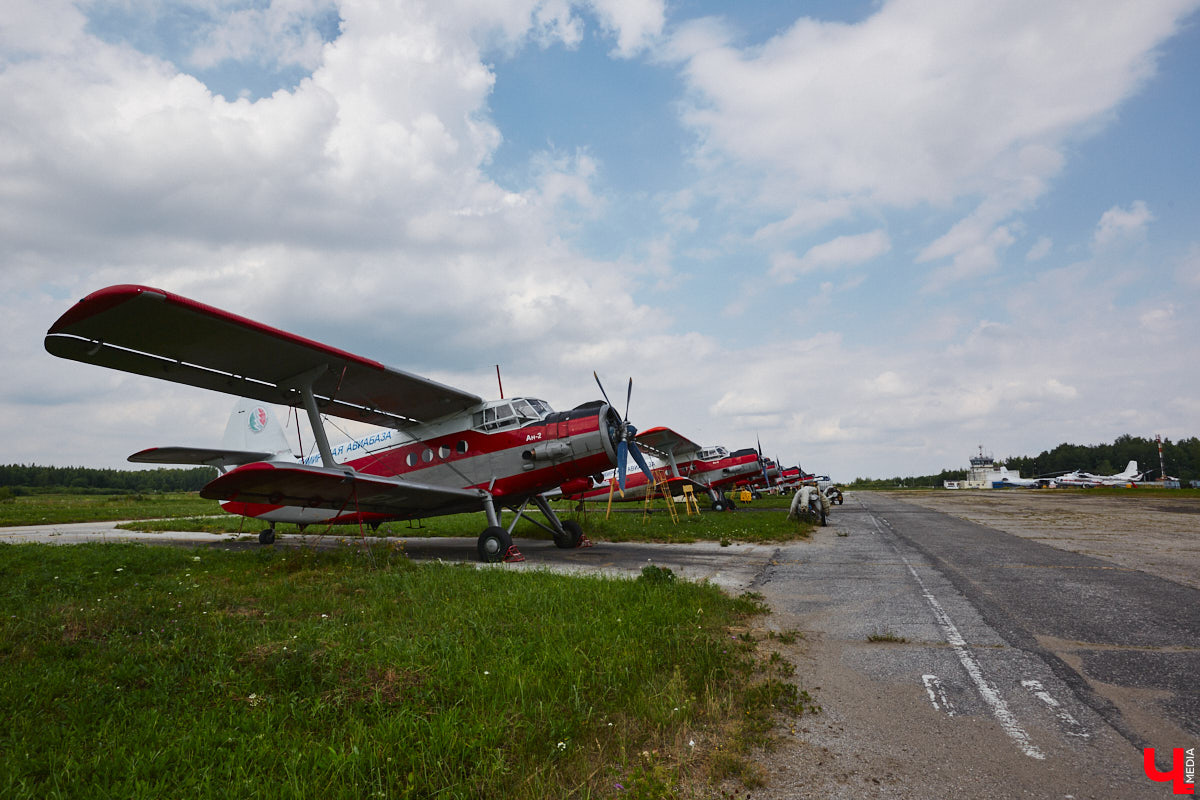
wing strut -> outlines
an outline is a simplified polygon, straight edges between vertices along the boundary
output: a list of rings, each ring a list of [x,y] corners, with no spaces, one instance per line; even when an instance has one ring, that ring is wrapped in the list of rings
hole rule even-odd
[[[313,383],[328,370],[328,366],[323,365],[307,372],[300,374],[288,382],[292,388],[300,393],[310,422],[322,460],[323,467],[331,468],[339,467],[334,459],[326,432],[317,407],[313,390]]]

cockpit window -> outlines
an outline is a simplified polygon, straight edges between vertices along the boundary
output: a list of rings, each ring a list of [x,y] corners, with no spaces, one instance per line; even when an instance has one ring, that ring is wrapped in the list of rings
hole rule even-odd
[[[531,404],[526,399],[514,399],[512,405],[517,416],[525,420],[535,420],[539,419]]]
[[[537,414],[539,419],[543,418],[547,415],[553,413],[553,409],[546,401],[534,398],[527,398],[527,402],[531,405]]]
[[[473,415],[472,426],[479,430],[490,431],[539,421],[552,412],[552,408],[544,401],[530,398],[514,398],[510,400],[493,401],[486,407]]]

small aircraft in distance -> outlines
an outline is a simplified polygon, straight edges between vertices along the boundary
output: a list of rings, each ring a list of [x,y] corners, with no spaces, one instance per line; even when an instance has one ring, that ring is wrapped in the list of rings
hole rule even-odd
[[[524,560],[512,543],[511,530],[522,516],[550,531],[559,548],[579,547],[583,533],[577,522],[559,520],[542,493],[616,466],[623,480],[629,454],[649,474],[628,420],[631,380],[623,419],[606,397],[560,413],[535,397],[486,401],[477,396],[156,288],[121,284],[93,292],[64,313],[46,332],[46,351],[60,357],[239,396],[258,402],[305,409],[320,456],[303,463],[273,447],[213,448],[185,447],[149,448],[130,457],[138,462],[208,464],[222,472],[201,490],[201,497],[219,500],[226,511],[267,521],[259,542],[273,543],[275,523],[377,525],[387,520],[407,520],[482,510],[488,521],[476,544],[481,561]],[[333,451],[321,415],[348,419],[374,426],[373,432]],[[243,410],[249,438],[269,426],[266,409],[252,406]],[[500,508],[512,509],[517,516],[508,530],[501,526]],[[524,514],[530,501],[544,514],[548,526]]]
[[[1017,473],[1010,473],[1005,466],[1001,465],[998,471],[994,471],[987,474],[986,479],[991,484],[992,488],[1035,488],[1041,485],[1044,481],[1037,478],[1023,478]]]
[[[740,480],[735,484],[735,488],[751,491],[755,498],[759,497],[762,491],[771,492],[777,490],[782,473],[776,460],[764,456],[760,439],[756,443],[760,468],[758,472]]]
[[[762,466],[759,454],[753,447],[731,452],[723,446],[704,447],[665,427],[655,427],[636,435],[636,443],[666,465],[658,468],[660,486],[665,481],[672,495],[679,493],[683,484],[688,483],[708,494],[714,511],[723,511],[733,507],[734,503],[724,495],[723,491],[748,477],[761,474]],[[585,479],[562,485],[563,496],[574,500],[589,501],[604,501],[613,493],[610,482],[600,481],[598,486]],[[631,501],[644,499],[655,483],[655,479],[644,472],[631,475],[622,495],[613,500]]]
[[[776,484],[777,488],[784,490],[794,489],[799,487],[804,476],[803,471],[799,465],[780,469],[780,476]]]
[[[1055,485],[1060,486],[1091,488],[1099,486],[1123,486],[1143,480],[1143,474],[1138,471],[1137,461],[1130,461],[1123,472],[1112,475],[1099,475],[1077,470],[1060,475],[1052,479]]]

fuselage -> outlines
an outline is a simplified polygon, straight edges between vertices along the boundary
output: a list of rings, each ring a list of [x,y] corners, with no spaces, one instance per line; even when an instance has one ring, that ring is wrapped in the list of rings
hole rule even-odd
[[[608,404],[601,402],[590,403],[565,412],[555,412],[544,402],[529,397],[486,402],[466,413],[403,429],[380,428],[330,446],[336,462],[365,474],[402,478],[426,485],[488,490],[498,505],[510,506],[584,476],[600,474],[616,463],[616,428],[621,421]],[[291,522],[300,524],[368,522],[421,517],[420,513],[400,516],[356,512],[352,507],[338,510],[228,501],[221,504],[226,511],[274,522]],[[320,464],[320,456],[309,456],[304,463]]]

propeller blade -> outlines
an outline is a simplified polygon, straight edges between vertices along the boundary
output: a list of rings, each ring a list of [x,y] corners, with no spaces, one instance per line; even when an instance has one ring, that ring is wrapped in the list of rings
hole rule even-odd
[[[617,443],[618,485],[623,495],[625,489],[627,461],[629,448],[626,441],[623,439]]]
[[[608,397],[600,380],[597,373],[594,371],[594,376],[598,386],[606,402],[611,406],[612,404]]]
[[[636,463],[645,475],[651,486],[654,482],[654,476],[639,448],[632,438],[629,444],[629,449]]]
[[[632,389],[632,377],[630,377],[629,380],[627,392],[627,400],[625,412],[624,421],[628,421],[628,416],[630,404]]]

